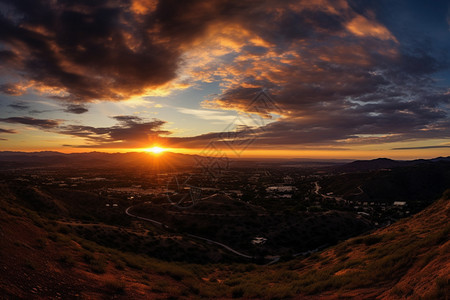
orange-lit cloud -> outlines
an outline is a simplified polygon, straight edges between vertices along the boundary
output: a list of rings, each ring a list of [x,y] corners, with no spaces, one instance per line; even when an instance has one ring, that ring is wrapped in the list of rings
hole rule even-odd
[[[433,75],[448,68],[444,51],[435,51],[430,45],[413,47],[405,46],[388,23],[384,24],[371,3],[321,0],[258,1],[206,0],[187,1],[127,0],[116,2],[62,2],[57,5],[53,1],[35,0],[24,6],[20,1],[9,3],[11,13],[0,18],[0,75],[9,80],[1,80],[0,91],[10,97],[27,93],[60,101],[59,111],[80,114],[87,113],[89,103],[101,101],[124,101],[139,102],[143,96],[164,96],[206,83],[217,83],[221,91],[202,102],[203,107],[260,115],[268,118],[275,113],[281,117],[266,123],[256,132],[241,130],[243,140],[251,140],[254,147],[288,147],[293,146],[346,148],[350,146],[450,137],[450,124],[448,116],[449,90],[437,84]],[[223,134],[204,129],[206,133],[191,137],[177,137],[163,129],[166,121],[132,117],[115,119],[117,125],[101,127],[23,116],[0,118],[3,123],[28,125],[43,130],[84,139],[89,147],[147,147],[150,140],[157,138],[174,147],[202,147],[212,140],[223,144]],[[281,110],[263,112],[250,104],[261,89],[267,89]],[[201,119],[232,120],[227,113],[211,113],[206,118],[199,109],[184,109],[186,113]],[[28,105],[18,103],[7,106],[18,112],[28,111]]]
[[[156,0],[132,0],[131,3],[130,9],[136,14],[143,15],[145,15],[155,10],[158,3],[158,1]]]
[[[369,19],[361,15],[356,15],[351,21],[346,24],[346,28],[352,33],[357,36],[364,37],[374,37],[383,40],[392,40],[397,42],[396,38],[392,34],[386,27],[373,20],[369,20]]]

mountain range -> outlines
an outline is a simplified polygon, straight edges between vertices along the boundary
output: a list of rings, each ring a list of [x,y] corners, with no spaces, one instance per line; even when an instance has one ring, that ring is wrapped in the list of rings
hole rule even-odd
[[[68,154],[50,151],[34,152],[22,152],[4,151],[0,153],[0,169],[17,168],[61,167],[94,168],[107,168],[120,167],[141,168],[146,167],[151,168],[157,165],[160,168],[173,168],[198,166],[201,156],[169,152],[157,155],[145,152],[111,153],[98,152],[78,153],[72,153]],[[433,159],[401,160],[394,160],[386,158],[379,158],[371,160],[358,160],[348,163],[333,161],[329,164],[322,160],[316,165],[312,159],[305,160],[303,159],[272,159],[266,163],[286,165],[288,161],[289,166],[297,165],[302,166],[324,166],[332,169],[337,172],[360,172],[399,167],[411,166],[423,163],[443,161],[450,161],[450,156],[446,157],[438,157]],[[244,159],[230,159],[229,161],[237,166],[241,166],[244,164],[254,165],[259,163],[252,160]]]

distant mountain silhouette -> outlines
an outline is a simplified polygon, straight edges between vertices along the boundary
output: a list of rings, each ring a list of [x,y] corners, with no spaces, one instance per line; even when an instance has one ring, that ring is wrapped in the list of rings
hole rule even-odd
[[[19,168],[54,167],[99,168],[129,167],[132,168],[148,168],[157,167],[161,169],[198,166],[198,160],[199,156],[169,152],[156,155],[144,152],[110,153],[98,152],[76,153],[67,154],[53,151],[31,152],[21,152],[5,151],[0,153],[0,169]],[[386,158],[379,158],[372,160],[359,160],[333,168],[338,172],[361,172],[382,169],[388,169],[396,167],[412,166],[420,163],[444,161],[450,161],[450,157],[440,157],[428,160],[423,159],[408,161],[399,161]],[[303,167],[312,166],[321,166],[326,164],[322,159],[315,165],[312,160],[298,165]],[[247,162],[243,160],[229,160],[239,162],[240,167]],[[279,163],[286,164],[286,160],[278,159]],[[269,162],[275,164],[277,159],[274,159]]]
[[[169,152],[164,153],[156,156],[150,153],[142,152],[116,153],[104,153],[100,152],[78,153],[67,154],[56,152],[13,152],[8,151],[4,152],[0,152],[0,169],[21,168],[52,167],[57,167],[96,168],[113,168],[117,167],[144,168],[151,168],[156,167],[162,169],[193,166],[196,162],[195,156]]]
[[[408,161],[404,161],[394,160],[386,158],[379,158],[371,160],[358,160],[335,168],[336,171],[341,172],[361,172],[377,170],[382,169],[389,169],[397,167],[401,167],[412,166],[422,163],[433,162],[446,161],[450,161],[450,157],[440,157],[432,159],[427,160],[425,159],[421,159]]]

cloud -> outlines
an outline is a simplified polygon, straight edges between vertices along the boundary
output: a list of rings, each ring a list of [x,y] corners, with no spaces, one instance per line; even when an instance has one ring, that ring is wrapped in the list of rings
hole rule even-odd
[[[68,113],[78,114],[82,114],[88,112],[89,110],[83,105],[73,104],[69,104],[63,109],[56,109],[38,110],[34,109],[29,111],[30,114],[37,114],[49,112],[55,112],[62,111]],[[17,110],[21,110],[21,111],[30,109],[31,107],[30,105],[22,103],[14,103],[16,104],[11,104],[7,106]]]
[[[4,48],[0,56],[5,67],[26,81],[22,84],[8,83],[3,86],[2,91],[16,96],[30,87],[53,98],[68,101],[83,101],[104,100],[115,101],[128,99],[135,95],[144,95],[163,86],[175,87],[167,84],[176,81],[180,67],[184,64],[185,52],[216,36],[220,45],[229,45],[236,50],[239,44],[245,41],[242,37],[244,32],[252,37],[253,44],[245,44],[243,50],[247,55],[260,56],[267,54],[268,50],[264,45],[274,45],[274,51],[280,51],[301,40],[313,37],[323,38],[335,34],[349,33],[345,27],[349,21],[354,34],[359,27],[358,35],[387,39],[394,39],[388,30],[373,19],[355,14],[344,4],[325,1],[320,5],[312,4],[308,1],[288,1],[282,2],[271,0],[260,3],[253,1],[238,2],[233,0],[159,1],[127,0],[112,2],[72,2],[68,1],[52,2],[43,0],[29,1],[22,0],[5,3],[8,13],[0,16],[0,41]],[[190,86],[181,83],[174,86]],[[256,44],[257,39],[263,43]]]
[[[236,119],[236,116],[230,115],[223,111],[206,110],[200,109],[178,108],[177,109],[178,111],[184,114],[189,114],[201,119],[213,121],[218,121],[221,123],[229,123]]]
[[[121,115],[112,117],[114,119],[119,122],[118,124],[110,127],[97,127],[78,125],[72,125],[62,126],[58,128],[57,133],[82,138],[88,143],[81,147],[106,148],[138,148],[147,147],[157,140],[162,136],[170,134],[170,132],[162,129],[165,122],[160,120],[154,119],[150,121],[145,120],[136,116]]]
[[[88,112],[88,110],[85,106],[81,105],[68,105],[66,109],[64,109],[64,112],[76,114],[82,114]]]
[[[22,103],[17,103],[13,104],[10,104],[7,106],[17,110],[26,110],[30,108],[30,106],[26,104]]]
[[[163,16],[155,16],[156,12],[148,12],[146,16],[136,15],[131,10],[132,3],[128,1],[106,2],[91,2],[87,1],[77,2],[64,1],[56,2],[37,0],[7,2],[8,14],[0,15],[0,41],[2,45],[2,65],[9,70],[13,70],[27,80],[36,91],[65,101],[120,100],[127,99],[134,95],[145,94],[146,90],[156,88],[165,84],[175,78],[181,41],[168,39],[157,32],[156,28],[163,20]],[[18,95],[20,91],[13,88],[13,84],[2,85],[2,91],[12,95]],[[155,22],[158,17],[161,22]]]
[[[30,109],[29,114],[39,114],[43,113],[52,112],[61,111],[57,109],[51,109],[49,110],[31,110]]]
[[[346,24],[346,28],[352,33],[357,36],[362,37],[374,37],[383,40],[392,40],[397,41],[395,37],[390,33],[388,29],[374,20],[370,20],[362,15],[357,15]]]
[[[0,122],[6,123],[27,125],[35,127],[45,131],[80,138],[84,140],[86,144],[81,147],[90,148],[138,148],[147,147],[156,141],[163,140],[166,136],[172,133],[161,128],[166,122],[158,119],[146,120],[136,116],[122,115],[110,117],[118,122],[116,125],[107,127],[97,127],[81,125],[64,125],[62,120],[41,119],[37,119],[29,117],[19,117],[1,118]],[[0,128],[0,133],[17,133],[13,130]]]
[[[46,130],[54,128],[58,126],[58,125],[62,122],[58,120],[44,119],[37,119],[29,117],[11,117],[7,118],[0,118],[0,122],[6,123],[17,124],[30,125],[42,129]]]
[[[211,113],[206,108],[233,110],[243,113],[256,113],[269,118],[270,108],[264,114],[250,103],[262,88],[269,91],[281,111],[279,120],[263,126],[258,132],[242,131],[242,139],[251,139],[255,145],[301,145],[307,147],[329,145],[342,147],[353,144],[367,144],[450,137],[449,107],[450,95],[436,80],[436,73],[449,70],[448,48],[405,35],[400,37],[387,16],[380,17],[373,1],[290,0],[245,1],[223,0],[166,1],[143,0],[55,2],[18,0],[7,4],[9,14],[0,14],[0,62],[11,73],[20,74],[20,82],[1,85],[0,90],[11,95],[18,95],[29,88],[63,102],[67,112],[81,114],[87,110],[83,103],[97,100],[120,101],[139,95],[164,95],[176,89],[182,89],[200,82],[220,82],[221,93],[203,102],[204,109],[185,109],[180,111],[206,120],[234,121],[227,113]],[[164,138],[168,142],[200,146],[208,140],[220,140],[221,133],[211,133],[185,138],[170,137],[169,132],[162,130],[165,121],[148,121],[132,116],[116,116],[117,125],[110,127],[95,127],[74,125],[58,126],[58,132],[84,138],[94,147],[113,144],[142,145],[155,138]]]
[[[449,70],[448,58],[440,49],[423,42],[412,41],[403,45],[389,29],[378,20],[369,3],[355,10],[344,1],[323,1],[322,5],[309,6],[304,2],[298,2],[297,6],[286,8],[277,6],[277,14],[272,15],[270,9],[263,10],[264,20],[256,15],[248,20],[251,24],[241,21],[245,28],[264,41],[265,52],[251,53],[242,50],[252,46],[252,38],[240,43],[239,51],[232,52],[232,58],[218,64],[211,58],[212,63],[193,70],[194,74],[203,80],[213,80],[222,79],[222,93],[203,102],[204,107],[252,113],[261,113],[251,103],[260,90],[267,89],[276,101],[276,108],[281,108],[283,118],[264,127],[264,133],[255,138],[254,144],[279,145],[368,144],[431,138],[450,138],[450,133],[448,104],[450,100],[447,90],[435,82],[434,73]]]
[[[18,132],[15,131],[10,129],[6,129],[0,128],[0,133],[5,133],[14,134]]]
[[[427,149],[439,149],[450,148],[450,145],[433,145],[431,146],[426,146],[410,147],[406,147],[392,148],[392,150],[410,150]]]
[[[18,96],[23,94],[24,92],[24,88],[17,84],[7,83],[5,84],[1,84],[0,87],[0,93],[1,93],[13,96]],[[1,62],[1,57],[2,55],[0,53],[0,60]]]

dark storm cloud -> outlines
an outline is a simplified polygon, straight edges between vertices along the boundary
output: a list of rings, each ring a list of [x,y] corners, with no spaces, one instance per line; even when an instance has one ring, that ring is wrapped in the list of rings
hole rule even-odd
[[[317,11],[313,14],[308,10],[280,12],[274,20],[268,14],[265,22],[257,22],[251,27],[258,36],[263,36],[276,45],[267,46],[268,50],[277,51],[277,55],[261,58],[242,54],[236,62],[223,68],[222,73],[231,68],[234,77],[221,95],[211,101],[206,101],[204,105],[253,113],[262,113],[258,108],[251,105],[254,97],[264,87],[273,95],[278,107],[283,108],[283,119],[267,126],[264,132],[255,138],[255,143],[279,145],[302,144],[374,143],[411,140],[423,138],[450,138],[450,133],[448,104],[450,100],[448,89],[438,85],[434,77],[435,73],[449,69],[449,47],[427,43],[418,38],[402,45],[390,31],[377,20],[371,9],[372,2],[360,2],[357,8],[334,5],[330,1],[330,6],[339,11],[338,16],[327,11],[319,18]],[[294,20],[307,24],[301,31],[290,25],[280,41],[264,32],[278,32],[277,27],[284,22],[293,24]],[[261,31],[270,27],[272,30]]]
[[[221,136],[225,133],[221,132],[211,132],[213,133],[208,133],[190,137],[167,137],[161,140],[168,142],[167,144],[174,147],[198,148],[202,148],[206,147],[212,141],[216,142],[220,142]]]
[[[342,17],[322,10],[306,9],[299,11],[290,11],[290,6],[298,5],[303,1],[288,1],[281,3],[274,1],[233,1],[229,0],[163,1],[68,1],[20,0],[14,1],[0,0],[1,7],[0,22],[0,39],[5,49],[0,54],[4,66],[21,74],[43,92],[48,91],[54,99],[88,101],[97,99],[108,100],[121,100],[137,94],[142,94],[146,89],[160,86],[175,78],[181,54],[213,27],[235,24],[245,27],[267,40],[276,44],[279,51],[296,40],[314,35],[325,35],[342,30],[343,22]],[[5,92],[15,94],[21,91],[10,82],[1,89]],[[155,2],[155,7],[137,12],[134,8],[136,3],[141,3],[145,6]],[[264,48],[247,47],[248,53],[261,54],[265,52]],[[283,16],[279,16],[278,9],[283,9]]]
[[[85,106],[79,105],[69,105],[65,110],[64,108],[64,112],[76,114],[82,114],[88,112],[88,110]]]
[[[20,95],[24,92],[14,84],[6,83],[8,84],[1,84],[0,87],[0,93],[1,93],[14,96],[16,96]],[[0,56],[0,62],[2,61],[1,57],[1,53]]]
[[[102,148],[117,147],[129,148],[136,147],[148,147],[149,144],[160,136],[169,134],[171,133],[160,128],[166,123],[160,120],[154,119],[151,121],[147,121],[135,116],[114,116],[113,119],[117,120],[120,124],[108,127],[97,127],[78,125],[72,125],[62,126],[58,128],[57,132],[61,134],[78,137],[85,139],[89,143],[85,146],[92,147]]]
[[[0,54],[3,65],[21,75],[42,92],[48,92],[52,98],[71,101],[89,101],[97,99],[113,101],[127,99],[131,96],[144,93],[146,89],[156,88],[176,78],[176,73],[182,53],[214,24],[234,22],[244,19],[247,11],[259,19],[265,17],[264,9],[260,10],[258,1],[243,2],[218,0],[214,1],[160,1],[151,9],[151,1],[75,1],[18,0],[14,1],[0,0],[0,40],[4,49]],[[1,88],[4,93],[15,94],[19,92],[13,83],[8,83]],[[149,8],[136,12],[135,4],[141,2]],[[328,20],[316,20],[321,24]],[[286,26],[290,22],[277,25]]]
[[[174,78],[179,54],[178,45],[159,40],[159,36],[149,33],[156,24],[137,19],[130,10],[130,1],[67,1],[19,0],[17,1],[2,1],[2,14],[0,14],[0,39],[6,51],[0,56],[4,65],[19,72],[42,89],[49,88],[58,89],[62,92],[52,97],[67,100],[89,101],[94,99],[115,100],[127,99],[131,95],[142,93],[144,89],[159,86]],[[6,86],[2,90],[10,93],[14,92]]]
[[[129,124],[135,124],[137,122],[143,121],[142,120],[141,118],[136,116],[121,115],[119,116],[113,116],[112,118],[122,123]]]
[[[134,116],[116,116],[112,118],[119,122],[118,125],[107,127],[97,127],[77,125],[60,126],[56,133],[82,138],[88,143],[78,146],[68,144],[62,145],[68,147],[91,148],[145,148],[150,146],[154,143],[162,144],[173,147],[189,147],[198,148],[205,147],[212,140],[220,140],[223,133],[219,132],[211,133],[190,137],[168,137],[172,132],[161,129],[166,122],[161,120],[154,119],[151,121],[146,121]]]
[[[89,111],[85,106],[81,105],[69,105],[64,109],[57,109],[39,110],[29,110],[29,109],[32,108],[28,105],[17,103],[19,104],[11,104],[7,106],[10,107],[16,110],[25,111],[23,110],[28,110],[30,111],[27,112],[30,114],[38,114],[52,112],[60,112],[60,111],[73,114],[81,114],[85,113]]]
[[[439,149],[450,148],[450,145],[437,145],[435,146],[429,146],[411,147],[406,147],[392,148],[392,150],[409,150],[426,149]]]
[[[386,1],[274,1],[195,0],[189,1],[164,0],[69,1],[19,0],[13,1],[1,0],[0,25],[0,61],[3,66],[18,73],[25,82],[3,84],[0,89],[4,93],[19,96],[30,83],[38,90],[64,102],[73,101],[64,111],[79,114],[86,112],[83,102],[97,100],[123,100],[161,86],[177,78],[177,72],[193,62],[182,55],[212,39],[219,45],[228,43],[233,50],[219,51],[229,55],[213,61],[211,65],[192,66],[191,80],[222,80],[223,92],[217,97],[204,103],[220,108],[267,115],[249,104],[261,88],[267,88],[282,111],[282,118],[256,132],[242,132],[257,145],[270,145],[372,143],[432,138],[446,138],[450,136],[449,113],[450,93],[436,79],[437,72],[449,71],[449,44],[429,42],[434,38],[447,39],[450,32],[420,24],[424,28],[421,36],[403,32],[417,25],[411,20],[401,25],[399,5]],[[152,138],[169,133],[161,129],[163,121],[146,121],[134,116],[116,116],[117,125],[110,127],[95,127],[72,125],[58,127],[60,133],[85,138],[94,146],[118,143],[141,144]],[[194,137],[166,138],[168,142],[181,145],[201,145],[210,140],[221,140],[221,133],[209,133]],[[200,61],[203,56],[214,55],[207,49],[197,54]]]
[[[43,119],[37,119],[29,117],[11,117],[7,118],[0,118],[0,122],[7,123],[28,125],[36,127],[47,130],[50,129],[57,127],[61,122],[59,120]]]
[[[62,111],[58,109],[49,109],[47,110],[31,110],[30,109],[29,114],[38,114],[50,112]]]
[[[0,128],[0,133],[6,133],[13,134],[17,133],[17,132],[13,130]]]
[[[7,106],[17,110],[26,110],[30,108],[30,106],[22,103],[17,103],[13,104],[10,104]]]

